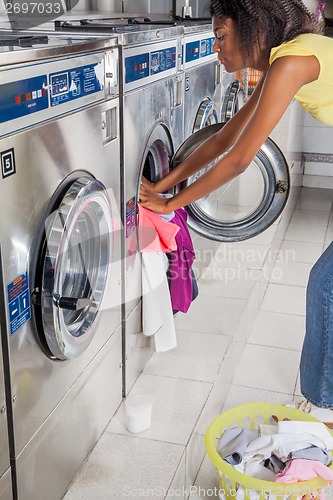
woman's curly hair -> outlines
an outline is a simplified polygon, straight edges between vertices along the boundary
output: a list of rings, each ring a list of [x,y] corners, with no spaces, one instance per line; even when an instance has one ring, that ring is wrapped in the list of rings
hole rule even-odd
[[[209,8],[211,16],[216,16],[220,18],[230,17],[235,23],[239,39],[240,50],[244,57],[251,56],[255,47],[269,51],[272,48],[290,40],[301,34],[308,33],[320,33],[319,27],[313,16],[303,3],[302,0],[211,0]]]

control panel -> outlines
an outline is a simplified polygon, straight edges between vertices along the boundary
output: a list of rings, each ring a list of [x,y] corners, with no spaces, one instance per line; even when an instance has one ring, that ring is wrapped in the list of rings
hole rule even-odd
[[[56,60],[33,63],[28,65],[14,66],[0,70],[0,137],[5,136],[84,107],[104,100],[110,96],[110,73],[106,79],[105,58],[105,52],[95,52],[97,53],[84,54]],[[107,88],[104,87],[107,80]],[[117,80],[116,75],[113,80]]]
[[[217,58],[216,54],[213,51],[214,41],[215,41],[214,37],[210,36],[206,34],[192,35],[185,38],[185,68],[192,67]]]
[[[129,47],[124,49],[124,88],[125,92],[153,82],[177,73],[177,48],[176,41],[172,41]]]

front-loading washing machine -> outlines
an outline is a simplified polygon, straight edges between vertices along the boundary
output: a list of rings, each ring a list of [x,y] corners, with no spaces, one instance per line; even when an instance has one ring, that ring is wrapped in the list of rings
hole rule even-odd
[[[202,23],[189,20],[185,21],[183,48],[184,60],[184,77],[185,81],[184,90],[184,139],[188,138],[194,133],[207,126],[228,121],[244,103],[244,95],[240,83],[235,77],[235,73],[227,73],[223,66],[219,64],[216,54],[213,50],[215,38],[212,32],[212,26],[206,22]],[[213,241],[209,242],[198,234],[191,233],[196,254],[196,258],[193,267],[196,276],[199,277],[202,272],[209,264],[217,248]]]
[[[154,340],[142,333],[141,270],[141,255],[138,251],[136,206],[142,175],[154,182],[168,173],[170,160],[183,141],[183,73],[181,69],[181,50],[182,28],[171,27],[157,30],[153,28],[145,41],[133,35],[124,35],[121,45],[122,59],[122,123],[124,192],[125,254],[124,265],[125,285],[124,289],[125,319],[125,381],[124,394],[128,392],[147,363],[154,350]]]
[[[117,35],[120,58],[121,151],[122,187],[122,218],[124,226],[123,251],[123,279],[124,283],[123,306],[123,395],[127,394],[146,365],[154,350],[154,339],[144,335],[142,331],[142,283],[141,279],[142,269],[141,255],[138,251],[137,230],[137,201],[142,175],[152,180],[157,180],[169,171],[169,162],[174,153],[184,140],[183,123],[183,91],[184,80],[182,46],[184,26],[165,19],[150,19],[145,16],[135,17],[126,14],[120,17],[74,19],[58,20],[55,25],[57,33],[105,34]]]
[[[219,97],[218,93],[220,88],[220,67],[216,55],[213,51],[214,38],[210,24],[202,24],[194,25],[185,26],[183,45],[184,69],[184,140],[198,130],[206,126],[220,121],[220,116],[218,110],[216,101]]]
[[[7,33],[1,38],[0,65],[0,154],[1,161],[0,200],[1,212],[7,215],[0,220],[1,250],[0,282],[1,328],[4,350],[7,409],[14,498],[20,500],[59,500],[103,431],[122,399],[121,273],[120,166],[118,56],[116,39],[81,41],[39,34],[26,38]]]

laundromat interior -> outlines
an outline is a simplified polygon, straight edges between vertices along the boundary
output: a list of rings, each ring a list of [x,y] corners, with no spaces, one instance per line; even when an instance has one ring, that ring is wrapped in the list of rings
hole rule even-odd
[[[305,331],[306,289],[311,268],[333,239],[333,130],[308,116],[294,99],[243,175],[187,207],[183,230],[195,250],[186,252],[190,261],[178,262],[187,276],[172,286],[173,261],[167,256],[178,249],[156,247],[156,232],[140,223],[139,195],[142,176],[154,183],[183,162],[202,142],[228,122],[248,100],[261,74],[251,68],[228,74],[213,51],[214,37],[206,0],[67,0],[36,3],[37,14],[27,18],[22,9],[25,4],[14,0],[0,4],[0,150],[2,173],[0,181],[0,355],[0,500],[103,500],[127,498],[173,499],[224,499],[216,467],[207,454],[205,436],[209,425],[221,414],[246,403],[282,405],[303,400],[298,374]],[[324,34],[332,37],[333,0],[326,0],[325,16],[330,22]],[[196,181],[208,166],[165,195],[171,195]],[[303,0],[311,12],[316,13],[317,0]],[[256,500],[273,496],[238,495],[234,498]],[[166,226],[174,215],[161,219]]]

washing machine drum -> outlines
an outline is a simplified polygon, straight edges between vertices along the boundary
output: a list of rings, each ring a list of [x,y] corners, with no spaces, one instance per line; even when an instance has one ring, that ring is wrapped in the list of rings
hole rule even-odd
[[[280,215],[287,201],[290,189],[290,179],[288,165],[283,153],[272,140],[268,138],[244,173],[218,189],[186,207],[188,214],[188,224],[194,231],[207,238],[223,242],[231,242],[245,240],[255,236],[267,229]],[[172,159],[172,169],[183,161],[204,141],[219,130],[224,125],[220,123],[208,126],[198,131],[188,138],[180,147]],[[179,186],[180,190],[194,182],[214,164],[211,164],[193,175]]]
[[[51,201],[42,224],[42,235],[39,239],[36,255],[35,285],[32,296],[34,306],[34,315],[39,343],[48,357],[60,360],[76,358],[87,348],[96,332],[104,292],[107,286],[108,272],[112,247],[112,215],[106,188],[101,182],[87,175],[66,183],[66,189],[60,188],[61,194],[54,197],[57,201],[55,207]]]

